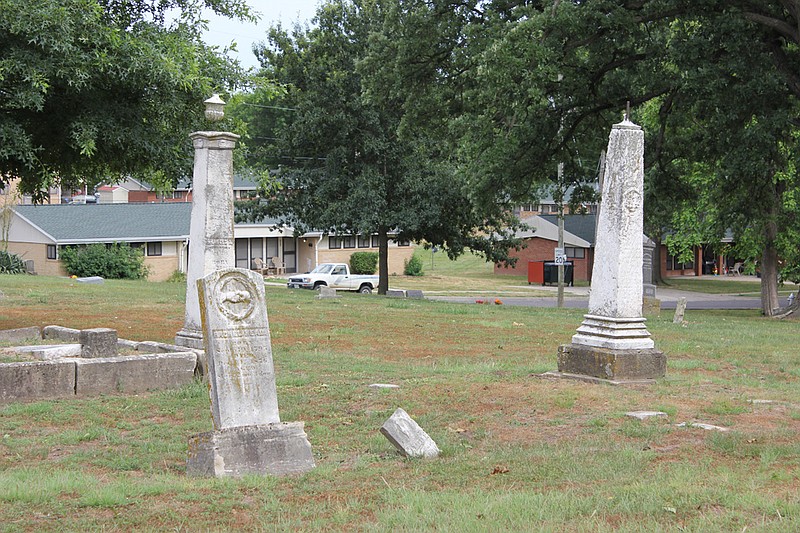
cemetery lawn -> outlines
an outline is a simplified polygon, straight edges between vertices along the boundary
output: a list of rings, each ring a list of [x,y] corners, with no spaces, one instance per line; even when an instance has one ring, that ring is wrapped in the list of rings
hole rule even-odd
[[[282,420],[304,422],[318,468],[296,478],[195,479],[185,477],[187,437],[211,429],[208,394],[202,382],[178,390],[83,399],[0,405],[0,531],[166,530],[179,531],[273,530],[524,531],[800,531],[800,359],[797,354],[799,323],[761,318],[755,311],[687,311],[685,325],[673,325],[671,313],[648,317],[648,328],[668,358],[668,375],[654,386],[614,387],[542,378],[538,374],[555,369],[557,345],[568,342],[583,317],[580,311],[394,299],[346,294],[337,299],[317,300],[315,292],[268,287],[267,299]],[[55,324],[74,328],[113,327],[122,338],[170,342],[183,321],[183,285],[111,280],[102,285],[82,285],[68,279],[1,275],[0,329]],[[402,407],[432,436],[444,453],[436,460],[410,460],[400,457],[377,430],[397,407]],[[624,416],[634,410],[663,410],[667,417],[640,421]],[[723,432],[676,424],[698,422],[729,428]],[[400,389],[370,389],[370,383],[396,383]]]

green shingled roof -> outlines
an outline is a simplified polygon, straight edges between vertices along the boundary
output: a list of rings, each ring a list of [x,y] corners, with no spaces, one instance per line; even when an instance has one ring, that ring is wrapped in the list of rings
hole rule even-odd
[[[14,207],[17,213],[53,238],[59,244],[65,244],[85,242],[127,242],[186,239],[189,235],[191,212],[191,203],[181,202],[179,203],[134,203],[100,204],[24,205]]]

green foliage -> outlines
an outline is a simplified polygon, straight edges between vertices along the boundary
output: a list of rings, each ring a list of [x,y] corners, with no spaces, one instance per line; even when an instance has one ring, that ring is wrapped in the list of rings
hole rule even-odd
[[[60,257],[69,273],[79,277],[98,276],[110,279],[138,279],[147,277],[147,269],[144,263],[144,256],[141,249],[131,247],[126,243],[115,243],[110,246],[95,244],[83,247],[72,247],[60,249]]]
[[[26,273],[25,262],[17,255],[4,251],[0,251],[0,274],[22,274]]]
[[[64,0],[57,2],[2,0],[0,7],[0,137],[0,187],[12,177],[22,178],[21,190],[41,202],[47,195],[46,187],[60,181],[66,187],[86,183],[90,189],[96,182],[133,174],[148,178],[151,182],[176,180],[191,168],[191,144],[186,142],[186,133],[203,127],[202,101],[215,89],[220,92],[242,82],[242,70],[225,56],[225,52],[203,44],[203,9],[229,17],[252,19],[244,0],[134,0],[122,2],[105,0]]]
[[[178,270],[175,270],[165,282],[173,283],[186,284],[186,273]]]
[[[404,261],[404,274],[408,276],[423,276],[423,265],[421,259],[415,254],[409,259]]]
[[[374,274],[377,270],[378,256],[378,252],[354,252],[350,258],[350,267],[353,274],[370,275]]]

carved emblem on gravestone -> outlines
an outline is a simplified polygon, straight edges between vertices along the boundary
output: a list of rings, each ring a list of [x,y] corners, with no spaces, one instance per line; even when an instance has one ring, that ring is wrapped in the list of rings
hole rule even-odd
[[[214,290],[216,297],[216,306],[225,316],[233,320],[240,321],[245,319],[251,315],[255,307],[254,296],[257,292],[255,285],[248,279],[237,276],[232,273],[228,273],[222,277],[216,284]]]

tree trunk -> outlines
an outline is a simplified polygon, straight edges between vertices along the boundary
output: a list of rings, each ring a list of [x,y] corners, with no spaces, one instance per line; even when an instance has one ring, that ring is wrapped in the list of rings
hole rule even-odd
[[[775,243],[777,236],[777,224],[772,217],[766,224],[765,233],[765,243],[760,266],[761,282],[761,295],[762,311],[765,316],[774,316],[780,307],[778,292],[778,255]]]
[[[388,278],[389,274],[388,263],[388,232],[386,228],[380,228],[378,232],[379,250],[379,274],[378,295],[386,295],[388,290]]]
[[[662,276],[661,267],[662,258],[661,257],[661,238],[660,233],[656,233],[656,237],[650,238],[655,242],[655,247],[653,251],[652,282],[655,285],[660,286],[664,286],[664,280]]]

